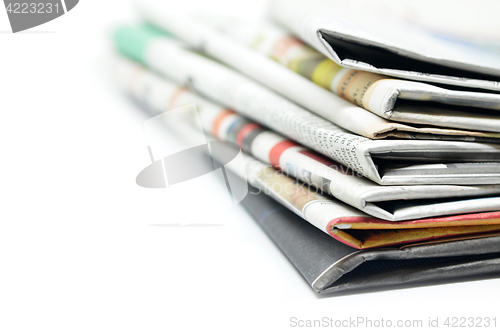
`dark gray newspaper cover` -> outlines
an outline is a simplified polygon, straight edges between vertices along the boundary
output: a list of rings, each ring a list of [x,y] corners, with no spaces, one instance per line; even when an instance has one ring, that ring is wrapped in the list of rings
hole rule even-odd
[[[393,287],[401,285],[458,280],[468,277],[482,277],[500,275],[500,236],[470,238],[462,240],[430,243],[361,251],[340,243],[316,228],[262,193],[256,194],[255,189],[250,187],[251,193],[241,202],[245,208],[293,264],[317,293],[325,293],[382,287]]]

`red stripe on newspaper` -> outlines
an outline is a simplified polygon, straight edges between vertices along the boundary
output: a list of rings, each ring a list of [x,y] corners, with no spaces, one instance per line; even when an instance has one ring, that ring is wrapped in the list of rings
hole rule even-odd
[[[175,103],[176,103],[178,97],[182,94],[188,91],[189,90],[185,87],[179,87],[170,98],[168,105],[168,108],[169,110],[177,107]]]
[[[260,128],[260,125],[255,123],[249,123],[241,128],[237,135],[236,139],[236,143],[241,147],[242,147],[243,141],[246,136],[250,133],[256,129]]]
[[[212,125],[212,135],[218,139],[220,139],[219,135],[218,134],[220,126],[223,120],[227,117],[234,114],[234,112],[230,110],[226,109],[218,116],[217,116]]]
[[[477,220],[479,225],[481,220],[495,220],[500,219],[500,212],[484,212],[486,213],[467,214],[448,216],[405,221],[398,221],[397,224],[402,225],[428,223],[443,223],[460,221]],[[394,225],[395,222],[375,218],[354,216],[352,217],[344,217],[333,220],[327,226],[332,226],[336,225],[340,223],[362,223],[383,224]]]
[[[389,224],[394,224],[394,222],[371,217],[355,216],[346,216],[348,217],[343,217],[337,218],[332,220],[328,223],[327,228],[331,228],[339,224],[363,223]],[[400,223],[404,223],[404,221],[398,221],[398,225]]]
[[[272,166],[278,169],[280,169],[279,161],[281,156],[283,152],[289,148],[294,147],[299,145],[289,140],[285,140],[276,144],[270,151],[269,154],[269,159]]]

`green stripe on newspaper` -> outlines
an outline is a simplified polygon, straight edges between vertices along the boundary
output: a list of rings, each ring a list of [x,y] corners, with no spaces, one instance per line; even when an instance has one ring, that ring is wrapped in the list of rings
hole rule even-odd
[[[141,24],[139,25],[128,25],[118,28],[114,33],[114,41],[116,46],[121,53],[131,58],[144,63],[144,54],[149,43],[156,38],[166,37],[170,37],[171,35],[149,24]]]

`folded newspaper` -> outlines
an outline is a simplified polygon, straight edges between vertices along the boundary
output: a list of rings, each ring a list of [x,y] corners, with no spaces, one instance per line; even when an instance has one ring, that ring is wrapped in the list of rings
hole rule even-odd
[[[465,235],[490,233],[500,231],[500,212],[473,214],[406,222],[389,222],[371,217],[335,199],[324,196],[267,165],[246,155],[244,167],[238,167],[237,163],[229,163],[224,167],[243,178],[247,178],[250,184],[260,189],[315,226],[343,243],[360,249],[414,242],[426,241],[438,238],[448,238]],[[161,82],[158,78],[124,61],[118,65],[118,77],[124,88],[142,105],[151,112],[161,114],[167,109],[177,108],[176,115],[189,98],[184,89],[168,84],[155,84],[155,80]],[[183,139],[189,139],[198,123],[191,123],[178,115],[174,123],[166,123],[172,129],[178,131]],[[214,115],[210,111],[210,103],[206,102],[200,105],[201,126],[208,131],[206,118]],[[240,132],[234,132],[240,145],[244,145],[240,133],[248,132],[255,124],[239,121]],[[212,126],[228,126],[220,121],[218,117],[208,124]],[[154,117],[161,122],[165,117]],[[238,153],[224,153],[228,155],[235,155]],[[222,148],[217,145],[217,151]]]
[[[310,45],[343,67],[362,70],[406,79],[458,86],[466,88],[485,89],[498,92],[500,88],[500,55],[433,36],[422,29],[400,21],[380,18],[346,1],[334,0],[327,1],[315,0],[270,0],[269,16],[278,23],[284,26]]]
[[[478,279],[496,276],[500,273],[500,236],[479,235],[434,242],[406,245],[398,247],[363,250],[358,250],[334,240],[285,208],[262,194],[250,194],[242,200],[242,204],[307,281],[315,292],[323,294],[365,289],[386,288],[433,283],[437,284],[445,282]]]
[[[312,226],[285,208],[279,207],[277,203],[256,192],[252,192],[242,201],[243,205],[274,241],[306,279],[317,293],[325,293],[375,287],[413,284],[423,281],[463,280],[463,277],[486,277],[499,271],[498,237],[496,233],[451,238],[427,243],[408,245],[400,247],[362,251],[340,243]],[[178,128],[178,123],[169,123],[174,127]]]
[[[426,140],[372,140],[352,134],[302,108],[250,79],[222,65],[188,50],[182,44],[144,27],[124,27],[115,33],[115,41],[119,49],[126,55],[134,58],[167,76],[178,83],[188,85],[197,92],[214,100],[324,155],[329,157],[377,183],[384,185],[451,184],[466,185],[500,184],[500,145],[470,142]],[[346,114],[349,119],[359,121],[351,115]],[[371,114],[360,108],[365,114]]]
[[[414,284],[424,281],[438,282],[498,274],[500,270],[500,219],[498,185],[485,185],[500,183],[500,145],[488,144],[495,137],[473,136],[478,132],[393,123],[342,99],[281,65],[274,63],[245,46],[230,48],[237,43],[217,33],[215,38],[206,38],[202,30],[190,27],[190,21],[161,21],[164,14],[155,12],[151,7],[144,12],[148,19],[169,30],[195,48],[243,72],[292,100],[296,104],[228,68],[195,54],[183,43],[163,38],[156,30],[123,28],[114,35],[119,51],[168,77],[173,83],[126,59],[116,61],[118,77],[129,95],[135,98],[144,109],[160,115],[151,119],[155,124],[168,118],[167,126],[178,133],[185,143],[201,133],[201,127],[223,141],[204,141],[204,169],[212,173],[216,165],[226,176],[243,178],[261,193],[250,192],[242,203],[318,293],[387,286]],[[195,103],[199,108],[199,120],[188,117],[172,118],[183,109],[195,110]],[[378,138],[394,137],[430,139],[435,141],[387,140],[374,141],[363,137]],[[467,79],[467,87],[476,80],[490,88],[484,74]],[[318,190],[352,201],[350,206]],[[361,209],[386,215],[385,220],[365,213]],[[308,112],[297,103],[330,120],[334,124]],[[231,150],[222,157],[216,151],[223,147]],[[408,214],[416,214],[418,219],[407,220]],[[435,217],[443,214],[462,214],[453,216]],[[159,164],[169,162],[166,156]],[[248,154],[242,155],[238,145]],[[397,223],[387,220],[403,219]],[[333,157],[337,163],[324,156]],[[452,75],[443,79],[453,80]]]
[[[191,92],[183,86],[172,83],[129,60],[118,57],[115,61],[117,79],[128,93],[154,113],[158,113],[192,103],[196,104],[204,131],[220,140],[227,140],[238,144],[244,151],[267,165],[271,165],[294,177],[299,179],[374,217],[391,221],[409,220],[455,214],[465,214],[500,210],[500,185],[464,186],[440,185],[380,186],[341,165],[291,141],[244,118],[232,111],[216,104]]]
[[[269,59],[215,31],[191,19],[180,17],[168,11],[163,10],[162,6],[154,5],[147,2],[138,2],[138,9],[149,22],[172,33],[190,46],[240,71],[309,110],[325,118],[339,126],[352,132],[369,138],[378,139],[390,137],[409,139],[435,139],[458,140],[490,142],[490,139],[496,139],[492,133],[485,137],[475,132],[452,129],[447,129],[431,126],[410,125],[389,121],[343,99]]]
[[[286,66],[290,69],[351,102],[382,117],[393,121],[481,131],[497,132],[497,135],[478,132],[468,133],[472,136],[491,139],[500,137],[500,94],[471,92],[446,89],[423,83],[391,78],[382,75],[356,69],[344,68],[281,28],[268,22],[253,22],[204,12],[193,15],[201,22],[248,46]]]

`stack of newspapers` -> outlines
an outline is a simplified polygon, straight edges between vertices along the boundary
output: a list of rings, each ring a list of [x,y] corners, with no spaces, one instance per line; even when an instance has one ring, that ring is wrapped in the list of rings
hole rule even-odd
[[[116,76],[126,92],[155,115],[194,103],[205,133],[218,140],[236,143],[244,154],[244,171],[233,170],[261,194],[248,194],[242,203],[318,293],[474,277],[500,273],[500,56],[468,45],[443,39],[408,24],[381,19],[348,7],[341,1],[299,0],[270,0],[267,21],[246,21],[208,12],[196,12],[180,16],[161,6],[140,2],[136,8],[145,22],[118,27],[113,36],[118,55],[114,62]],[[178,121],[191,126],[190,119],[179,117]]]

